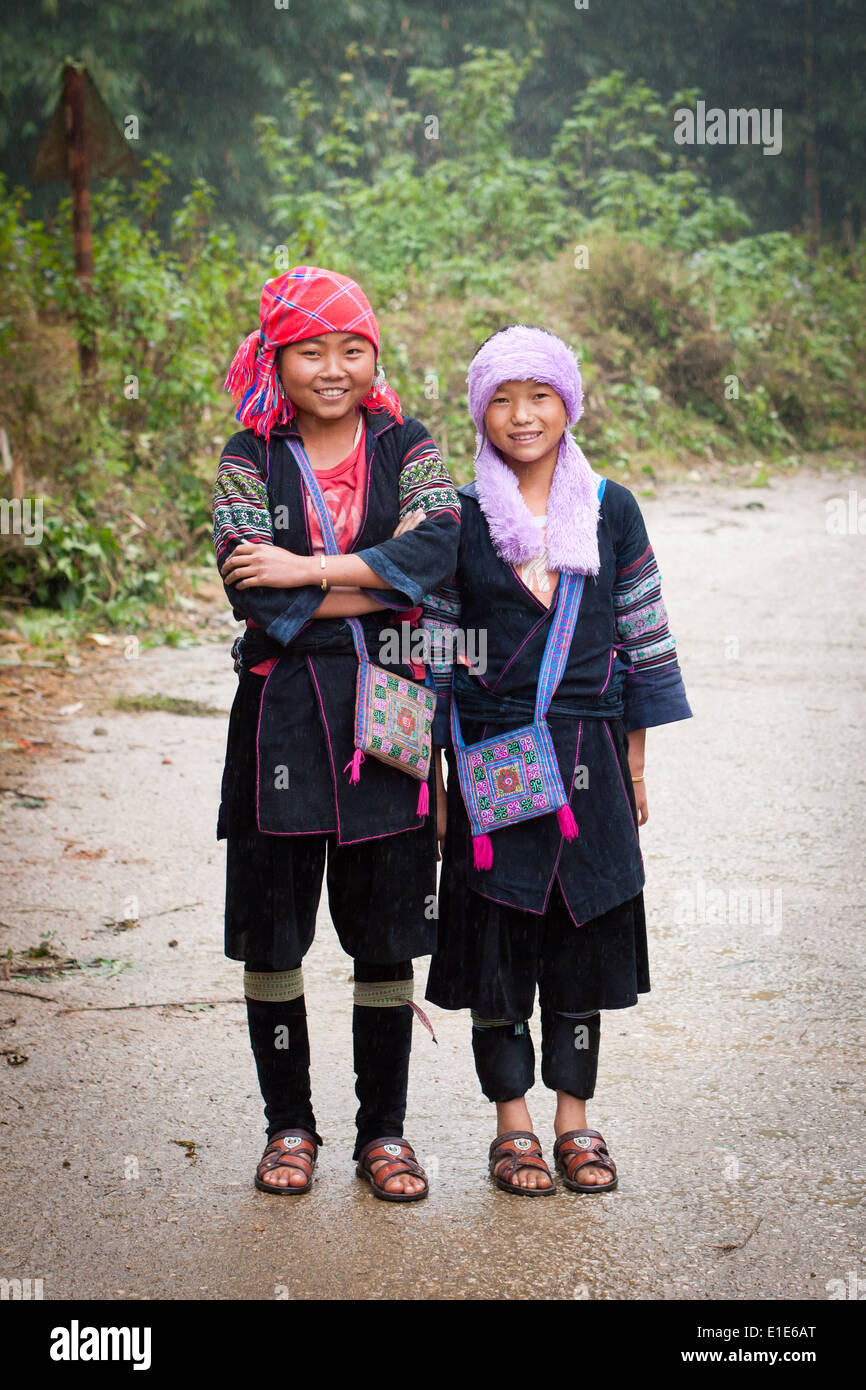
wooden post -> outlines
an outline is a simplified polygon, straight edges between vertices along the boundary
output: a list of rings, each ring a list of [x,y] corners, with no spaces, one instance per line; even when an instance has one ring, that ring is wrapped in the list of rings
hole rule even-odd
[[[94,269],[90,214],[89,181],[84,117],[85,91],[84,72],[68,64],[63,74],[68,169],[71,188],[75,268],[75,275],[80,289],[85,293],[91,293]],[[79,358],[82,377],[89,377],[97,367],[97,356],[95,340],[89,345],[79,339]]]
[[[88,297],[92,293],[94,272],[89,189],[90,178],[139,177],[142,170],[82,62],[71,59],[63,67],[61,94],[42,136],[32,167],[33,182],[69,180],[71,191],[75,276],[78,304],[78,330],[80,371],[83,382],[93,374],[97,365],[96,341],[89,328]]]
[[[12,499],[22,502],[24,495],[24,483],[23,466],[18,459],[13,460],[5,427],[0,429],[0,459],[2,459],[3,471],[10,477]]]
[[[805,167],[806,217],[809,228],[809,250],[813,257],[817,254],[821,228],[821,213],[820,184],[818,170],[818,150],[816,136],[814,78],[814,26],[812,0],[806,0],[805,14],[804,66],[806,133],[804,149]]]

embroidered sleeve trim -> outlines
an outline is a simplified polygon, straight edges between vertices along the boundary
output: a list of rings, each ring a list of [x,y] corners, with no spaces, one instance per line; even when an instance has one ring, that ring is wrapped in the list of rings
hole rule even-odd
[[[423,598],[420,625],[427,631],[430,657],[429,663],[437,693],[446,699],[450,696],[451,679],[456,649],[456,637],[459,629],[461,608],[458,591],[455,584],[445,584]]]
[[[238,456],[224,455],[219,462],[213,500],[214,544],[219,564],[235,546],[243,541],[273,543],[274,536],[272,519],[268,505],[267,488],[252,460]]]
[[[460,503],[454,483],[433,440],[428,437],[410,448],[404,458],[400,476],[400,519],[411,511],[421,509],[430,517],[443,512],[450,512],[458,521],[460,517]]]
[[[652,549],[648,548],[638,562],[618,572],[613,591],[613,600],[617,636],[626,656],[638,672],[676,662],[676,643],[669,630],[667,613],[662,595],[658,568]]]

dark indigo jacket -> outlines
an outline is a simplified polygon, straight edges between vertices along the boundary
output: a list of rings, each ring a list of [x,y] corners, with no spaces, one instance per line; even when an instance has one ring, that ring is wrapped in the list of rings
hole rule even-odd
[[[572,841],[564,841],[553,813],[491,832],[494,858],[492,870],[475,870],[470,852],[467,887],[483,895],[526,910],[544,912],[556,873],[574,919],[585,922],[635,895],[643,887],[644,875],[625,751],[625,731],[691,717],[660,591],[658,572],[638,504],[624,486],[608,480],[601,503],[599,529],[600,573],[586,579],[567,665],[546,718],[580,834]],[[486,629],[486,672],[473,676],[460,664],[453,667],[453,691],[466,744],[506,732],[533,720],[538,673],[553,614],[495,551],[474,483],[460,489],[462,512],[458,560],[454,580],[460,603],[460,629]],[[437,738],[448,745],[446,696],[437,713]]]
[[[353,726],[358,663],[346,621],[311,617],[323,597],[317,584],[295,589],[254,588],[243,590],[225,585],[235,616],[256,623],[240,645],[243,671],[272,655],[278,658],[263,686],[258,727],[257,826],[265,834],[306,834],[336,831],[339,843],[351,843],[418,827],[418,781],[367,756],[355,785],[344,771],[354,752]],[[350,548],[381,576],[386,587],[369,591],[395,609],[412,609],[455,568],[459,531],[459,503],[454,485],[427,430],[411,417],[400,426],[385,411],[366,413],[366,506],[359,531]],[[219,565],[242,539],[271,541],[299,554],[313,553],[300,474],[284,436],[298,432],[285,425],[272,433],[269,444],[248,429],[233,435],[222,452],[215,496],[215,543]],[[377,664],[413,679],[412,667],[382,660],[378,633],[395,625],[395,613],[385,610],[361,617],[369,655]],[[395,539],[392,534],[401,516],[418,506],[427,513],[424,522]],[[233,810],[223,802],[217,835],[231,834]]]

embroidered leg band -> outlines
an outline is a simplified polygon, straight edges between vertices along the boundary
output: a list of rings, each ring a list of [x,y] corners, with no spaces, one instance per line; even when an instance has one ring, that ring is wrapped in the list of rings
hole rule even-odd
[[[515,1021],[498,1018],[483,1018],[474,1011],[471,1011],[471,1016],[473,1028],[483,1029],[496,1028],[513,1028],[514,1035],[522,1035],[526,1030],[527,1020]]]
[[[414,978],[372,982],[354,979],[354,1004],[359,1006],[376,1007],[400,1007],[412,1002],[414,990]]]
[[[244,982],[250,1039],[265,1107],[268,1138],[286,1128],[303,1128],[316,1135],[317,1143],[323,1142],[317,1134],[310,1093],[310,1053],[301,967],[279,972],[254,968],[259,964],[252,959],[245,965]]]
[[[244,970],[243,984],[245,998],[265,1002],[290,1002],[304,995],[304,987],[302,966],[291,970],[275,972],[264,972]]]
[[[414,978],[372,982],[363,981],[356,978],[354,982],[354,1006],[384,1008],[408,1006],[430,1034],[434,1042],[439,1044],[431,1023],[423,1010],[413,1002]]]

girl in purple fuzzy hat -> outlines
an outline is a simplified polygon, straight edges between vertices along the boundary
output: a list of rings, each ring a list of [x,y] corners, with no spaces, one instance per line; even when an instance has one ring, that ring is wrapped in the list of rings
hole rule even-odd
[[[439,899],[438,942],[426,996],[441,1007],[471,1009],[473,1051],[483,1094],[497,1106],[497,1135],[490,1147],[490,1171],[499,1189],[524,1196],[551,1195],[555,1188],[527,1109],[526,1094],[534,1083],[534,1051],[529,1025],[537,988],[541,1017],[541,1077],[556,1094],[554,1157],[564,1185],[575,1192],[598,1194],[617,1186],[616,1166],[599,1131],[587,1128],[586,1103],[595,1093],[602,1010],[629,1008],[650,988],[643,896],[644,872],[637,830],[648,818],[644,760],[646,728],[691,717],[660,590],[659,573],[637,502],[628,489],[595,473],[568,430],[582,415],[581,377],[572,349],[546,330],[514,324],[493,335],[477,350],[468,372],[469,406],[478,432],[474,482],[460,489],[462,521],[458,563],[450,594],[453,619],[485,660],[438,667],[437,741],[447,749],[447,821]]]

